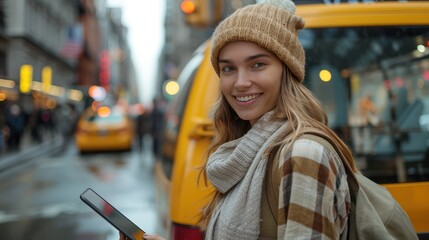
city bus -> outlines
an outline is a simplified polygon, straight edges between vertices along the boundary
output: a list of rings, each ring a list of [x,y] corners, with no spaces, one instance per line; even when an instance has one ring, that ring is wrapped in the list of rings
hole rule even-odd
[[[358,166],[364,175],[387,188],[408,214],[421,240],[429,237],[429,153],[429,1],[402,1],[364,2],[350,1],[297,1],[297,14],[304,18],[307,27],[299,35],[306,52],[306,76],[304,82],[320,100],[328,116],[330,126],[352,149]],[[181,87],[179,94],[170,102],[165,117],[164,137],[160,156],[156,158],[155,168],[157,187],[157,202],[166,235],[169,239],[203,239],[203,233],[198,230],[197,223],[200,210],[210,198],[213,188],[198,177],[201,167],[207,159],[207,150],[213,136],[212,107],[219,95],[219,81],[210,64],[209,39],[194,54],[179,76],[178,82]]]

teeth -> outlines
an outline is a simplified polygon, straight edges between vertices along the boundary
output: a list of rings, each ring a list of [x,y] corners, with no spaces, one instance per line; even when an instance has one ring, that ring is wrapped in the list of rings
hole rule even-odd
[[[236,97],[237,100],[241,102],[246,102],[254,99],[260,96],[258,95],[260,94],[255,94],[253,95],[240,97]]]

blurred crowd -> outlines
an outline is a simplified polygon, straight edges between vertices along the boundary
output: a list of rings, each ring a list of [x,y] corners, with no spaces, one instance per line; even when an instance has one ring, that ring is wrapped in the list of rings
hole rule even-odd
[[[41,143],[47,139],[51,139],[56,136],[62,136],[64,140],[70,139],[73,134],[77,119],[78,119],[78,113],[76,107],[71,103],[65,103],[60,105],[50,106],[39,106],[32,108],[28,108],[17,102],[10,101],[6,102],[2,102],[0,106],[0,154],[15,152],[20,151],[23,146],[23,141],[28,141],[28,143]]]
[[[80,114],[76,106],[71,103],[55,104],[53,107],[48,104],[40,104],[30,108],[21,102],[7,101],[5,102],[0,102],[0,155],[8,153],[12,153],[20,151],[29,144],[38,144],[58,136],[62,137],[63,145],[66,146],[73,137],[75,132]],[[143,106],[135,116],[136,147],[141,153],[145,147],[145,139],[150,139],[151,145],[146,147],[156,155],[159,153],[163,124],[163,116],[165,111],[166,103],[162,98],[154,98],[151,105]]]

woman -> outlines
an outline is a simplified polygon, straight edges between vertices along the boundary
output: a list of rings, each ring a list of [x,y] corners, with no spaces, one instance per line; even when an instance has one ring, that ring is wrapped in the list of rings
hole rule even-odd
[[[215,111],[214,117],[216,136],[205,169],[208,179],[216,189],[215,197],[204,210],[201,219],[201,224],[206,233],[206,239],[271,239],[338,239],[345,233],[350,205],[350,196],[344,167],[339,155],[320,138],[305,134],[306,129],[315,129],[333,140],[342,152],[352,169],[356,170],[350,150],[327,126],[327,118],[319,102],[302,83],[304,76],[305,54],[298,38],[298,31],[304,27],[304,21],[294,14],[296,6],[290,1],[276,1],[272,0],[242,8],[220,23],[213,34],[212,43],[212,64],[221,81],[221,98]],[[277,224],[277,228],[268,229],[263,225],[270,220],[262,214],[266,202],[263,197],[266,191],[265,177],[267,172],[279,175],[280,180],[276,190],[279,196],[277,209],[271,217]],[[277,166],[273,171],[266,166]]]
[[[350,150],[327,126],[327,118],[319,102],[302,83],[304,76],[305,54],[298,37],[298,31],[304,27],[304,21],[294,14],[295,6],[291,1],[272,0],[241,8],[219,24],[212,37],[212,64],[221,81],[221,96],[214,113],[214,119],[216,134],[204,172],[216,190],[212,201],[203,209],[200,224],[205,233],[205,239],[336,239],[346,236],[348,215],[350,208],[350,195],[344,165],[338,153],[321,138],[304,133],[309,129],[315,129],[333,140],[352,169],[356,170]],[[266,180],[273,175],[280,179],[274,190],[279,197],[277,208],[270,214],[266,214],[267,204],[266,198],[267,190]],[[275,222],[276,226],[267,228],[268,222]]]

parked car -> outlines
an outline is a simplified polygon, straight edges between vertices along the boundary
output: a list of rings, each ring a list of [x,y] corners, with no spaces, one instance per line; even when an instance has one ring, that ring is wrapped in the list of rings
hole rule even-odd
[[[419,98],[429,99],[428,86],[422,79],[429,71],[427,54],[429,46],[429,18],[425,17],[429,11],[429,1],[403,2],[344,3],[327,5],[323,4],[297,4],[297,14],[303,17],[307,26],[300,34],[300,38],[306,51],[306,77],[304,81],[320,100],[328,116],[330,125],[350,146],[357,155],[358,164],[362,172],[383,183],[408,214],[421,238],[429,237],[429,226],[427,218],[429,214],[429,206],[426,202],[429,196],[428,167],[428,158],[425,152],[427,147],[419,148],[419,159],[408,162],[408,148],[404,148],[403,154],[396,152],[387,159],[379,157],[384,154],[373,145],[367,147],[373,150],[360,152],[359,140],[365,144],[371,142],[354,135],[355,131],[361,131],[364,127],[355,125],[353,113],[355,104],[366,90],[375,95],[377,107],[387,113],[400,112],[389,108],[389,102],[398,101],[396,91],[406,89],[411,95],[404,101],[414,101]],[[213,136],[212,108],[219,96],[219,80],[210,63],[210,44],[206,41],[193,55],[182,71],[178,79],[181,89],[178,95],[169,104],[165,117],[164,137],[161,154],[157,157],[155,167],[157,190],[157,203],[166,231],[164,235],[169,239],[175,240],[188,239],[204,239],[203,233],[198,230],[197,223],[201,208],[207,203],[214,189],[210,184],[206,185],[204,179],[200,178],[201,168],[207,159],[207,151]],[[388,134],[390,138],[395,137],[390,128],[398,120],[388,117],[380,119],[380,126],[367,128],[374,131],[364,132],[370,140],[378,139],[381,134]],[[426,44],[426,55],[416,54],[417,44]],[[389,172],[392,176],[385,175],[386,166],[393,166],[394,171]],[[403,146],[407,147],[407,141],[411,139],[404,139]],[[406,180],[398,177],[405,172]],[[383,170],[372,169],[376,165]]]
[[[86,109],[80,117],[77,124],[77,128],[75,134],[75,140],[76,146],[81,153],[87,152],[104,151],[120,151],[118,150],[128,151],[132,149],[134,132],[134,127],[132,119],[128,115],[126,111],[116,107],[111,107],[103,106],[94,110],[91,108]]]

